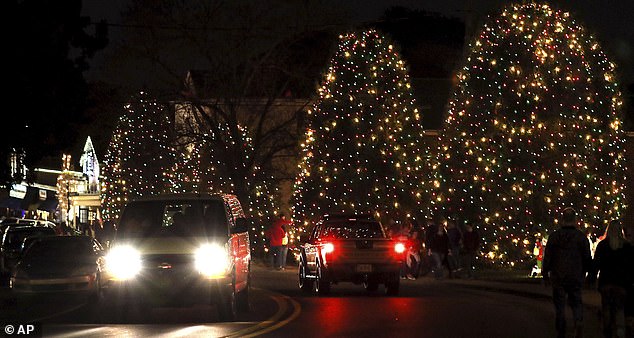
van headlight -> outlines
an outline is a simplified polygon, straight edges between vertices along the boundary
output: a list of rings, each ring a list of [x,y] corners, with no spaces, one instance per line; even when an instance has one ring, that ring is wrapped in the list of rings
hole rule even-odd
[[[229,270],[230,262],[229,257],[225,249],[219,245],[215,244],[205,244],[198,248],[195,253],[195,267],[198,272],[207,277],[217,277],[226,275],[228,268]]]
[[[140,253],[135,249],[129,246],[119,246],[112,248],[106,257],[106,264],[108,272],[116,279],[121,280],[127,280],[135,277],[140,271],[142,266]]]

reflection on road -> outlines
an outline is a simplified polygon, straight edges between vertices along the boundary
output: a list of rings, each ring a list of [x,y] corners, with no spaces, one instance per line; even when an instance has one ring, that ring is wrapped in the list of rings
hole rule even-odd
[[[319,309],[315,314],[315,322],[320,323],[320,332],[324,337],[335,336],[346,336],[349,330],[351,335],[361,329],[369,323],[380,323],[385,332],[394,332],[390,329],[401,331],[407,327],[408,323],[412,323],[412,328],[419,319],[421,308],[421,300],[417,298],[405,297],[371,297],[367,298],[361,297],[326,297],[317,299],[319,303],[318,307]],[[360,307],[374,310],[371,311],[359,311]],[[354,322],[350,321],[352,317],[356,318]]]
[[[105,336],[126,337],[183,337],[196,336],[233,338],[234,337],[253,337],[272,332],[286,325],[300,315],[301,307],[298,302],[287,296],[264,290],[252,288],[252,304],[254,309],[234,322],[218,322],[216,309],[212,305],[191,307],[140,307],[136,304],[117,304],[106,300],[101,304],[92,306],[79,300],[61,299],[54,297],[44,297],[26,302],[4,302],[8,299],[3,299],[3,309],[0,316],[1,321],[17,321],[43,324],[43,332],[46,337],[101,337]]]

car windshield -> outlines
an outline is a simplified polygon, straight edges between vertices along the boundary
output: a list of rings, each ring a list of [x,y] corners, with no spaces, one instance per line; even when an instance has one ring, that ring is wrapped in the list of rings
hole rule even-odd
[[[332,221],[329,221],[325,223],[318,237],[325,237],[341,239],[370,238],[384,238],[385,236],[383,231],[379,222],[373,221],[351,220],[336,220]]]
[[[92,252],[92,246],[91,242],[83,239],[69,237],[62,239],[42,240],[34,242],[28,249],[25,254],[25,258],[52,257],[60,258],[61,257],[78,257],[87,255]]]
[[[219,200],[208,200],[206,201],[144,201],[130,203],[125,209],[117,233],[117,238],[142,238],[150,236],[180,236],[191,237],[228,236],[228,225],[226,219],[226,210],[223,202]]]
[[[9,230],[5,235],[3,246],[7,249],[14,250],[18,250],[21,248],[25,238],[30,237],[41,236],[54,235],[55,233],[54,229],[43,227],[29,227],[31,228],[21,229]]]

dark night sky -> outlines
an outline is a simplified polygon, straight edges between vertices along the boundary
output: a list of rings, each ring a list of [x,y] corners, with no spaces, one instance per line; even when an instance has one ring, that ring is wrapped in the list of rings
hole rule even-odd
[[[608,56],[611,60],[615,61],[620,70],[622,78],[621,83],[628,84],[634,83],[634,21],[631,16],[634,11],[634,1],[628,0],[558,0],[549,2],[558,8],[569,11],[578,22],[586,27],[597,36]],[[382,15],[386,8],[393,6],[400,6],[440,13],[446,16],[457,17],[473,22],[474,29],[478,29],[484,18],[491,13],[496,13],[500,5],[510,1],[494,0],[396,0],[392,1],[378,0],[349,0],[336,2],[340,5],[350,9],[358,21],[371,21]],[[89,16],[95,21],[106,19],[113,24],[120,23],[119,12],[126,7],[130,0],[84,0],[84,14]],[[89,79],[98,79],[108,75],[100,73],[100,66],[103,60],[98,57],[94,61],[93,68],[87,75]],[[126,32],[125,28],[111,27],[110,32],[113,41]]]
[[[576,22],[584,27],[597,38],[609,60],[615,62],[620,75],[621,88],[626,97],[625,113],[628,124],[634,123],[634,21],[630,18],[634,10],[634,0],[554,0],[549,2],[552,7],[568,11]],[[397,6],[439,13],[444,16],[460,18],[466,23],[467,33],[472,35],[479,30],[488,15],[497,15],[501,10],[501,6],[511,1],[496,0],[331,0],[344,11],[351,14],[350,23],[362,23],[373,22],[382,16],[387,8]],[[140,88],[152,83],[150,74],[129,74],[137,69],[125,70],[106,67],[109,50],[130,28],[122,27],[120,14],[133,0],[84,0],[84,15],[90,16],[93,22],[105,19],[112,24],[109,29],[111,43],[95,57],[86,76],[89,81],[100,80],[125,87]],[[444,111],[443,95],[448,95],[450,88],[449,82],[439,87],[432,81],[429,85],[436,86],[438,99],[433,100],[428,97],[419,101],[428,103],[429,115],[426,127],[433,129],[440,128]],[[423,91],[434,89],[420,86]],[[330,0],[322,0],[318,3],[325,3]]]

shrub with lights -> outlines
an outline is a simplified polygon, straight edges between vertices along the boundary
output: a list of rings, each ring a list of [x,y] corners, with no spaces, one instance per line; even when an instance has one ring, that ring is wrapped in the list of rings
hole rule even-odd
[[[237,194],[246,215],[251,222],[250,237],[252,244],[252,248],[259,257],[263,254],[259,251],[264,247],[264,230],[273,220],[276,209],[276,191],[269,188],[273,181],[272,177],[259,167],[255,166],[251,169],[237,170],[234,166],[247,164],[248,160],[252,157],[254,149],[246,128],[240,127],[240,139],[233,140],[227,126],[216,126],[215,128],[199,135],[193,134],[181,138],[180,144],[177,148],[182,160],[175,162],[172,168],[168,173],[170,187],[173,192],[218,193]],[[245,161],[237,161],[234,156],[244,157]],[[238,147],[240,154],[232,154]],[[245,177],[237,177],[242,173],[246,173]],[[243,190],[247,193],[237,193]]]
[[[624,150],[624,135],[621,113],[622,98],[617,85],[616,66],[606,58],[596,39],[567,13],[543,4],[508,5],[499,15],[490,18],[472,42],[464,65],[457,75],[457,82],[442,132],[438,162],[437,196],[433,197],[439,209],[448,216],[473,221],[480,219],[485,242],[482,254],[492,263],[510,266],[531,261],[534,242],[556,228],[561,209],[571,206],[577,210],[582,227],[601,226],[610,220],[624,216],[625,165]]]
[[[175,154],[172,145],[173,141],[168,112],[168,108],[145,92],[140,92],[124,106],[124,114],[120,117],[108,147],[104,161],[101,200],[103,219],[116,222],[123,207],[130,200],[146,195],[169,191],[165,172],[172,167],[175,160]]]
[[[391,219],[401,221],[415,214],[422,208],[421,203],[428,200],[427,153],[421,147],[423,135],[422,117],[417,107],[410,84],[407,67],[392,41],[374,29],[340,35],[338,50],[331,59],[314,104],[308,112],[306,137],[302,144],[303,154],[293,196],[293,217],[302,231],[314,220],[325,213],[334,212],[374,212],[383,220]]]

